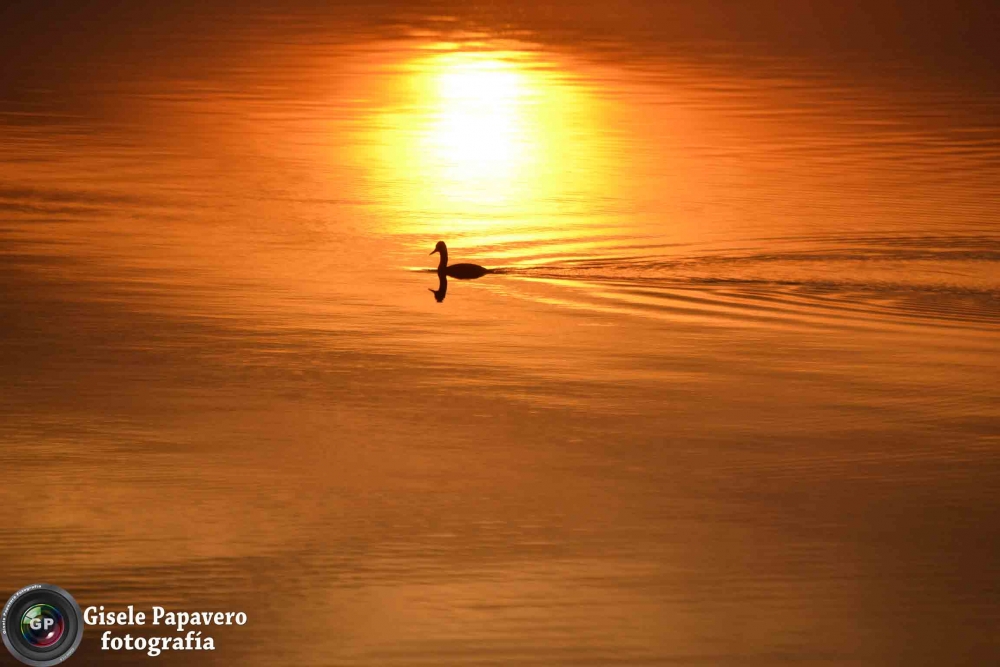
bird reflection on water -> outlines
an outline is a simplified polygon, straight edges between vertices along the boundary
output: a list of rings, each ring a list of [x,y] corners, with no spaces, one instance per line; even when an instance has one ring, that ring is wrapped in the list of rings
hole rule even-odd
[[[427,288],[434,293],[437,302],[443,302],[446,296],[449,276],[462,280],[468,280],[477,279],[493,271],[477,264],[467,263],[448,265],[448,250],[446,244],[442,241],[438,241],[434,249],[430,254],[438,253],[440,257],[439,265],[437,271],[439,278],[439,286],[437,290]]]
[[[430,288],[428,288],[434,295],[437,302],[443,302],[447,294],[448,282],[447,275],[443,272],[438,272],[439,280],[439,286],[437,290]]]

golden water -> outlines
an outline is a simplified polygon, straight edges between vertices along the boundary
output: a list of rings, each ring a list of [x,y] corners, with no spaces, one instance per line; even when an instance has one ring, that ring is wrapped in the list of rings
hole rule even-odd
[[[246,610],[252,628],[216,632],[216,653],[160,656],[164,662],[279,665],[610,664],[954,664],[997,656],[998,436],[1000,297],[1000,97],[991,81],[945,76],[901,62],[882,68],[712,44],[660,48],[640,35],[578,34],[399,9],[394,21],[377,25],[317,12],[218,18],[184,40],[148,21],[130,44],[46,64],[12,82],[0,106],[0,503],[0,589],[7,591],[37,580],[57,582],[88,604]],[[474,261],[501,271],[474,282],[452,281],[442,304],[430,249],[443,238],[454,262]],[[80,655],[103,659],[92,631]]]

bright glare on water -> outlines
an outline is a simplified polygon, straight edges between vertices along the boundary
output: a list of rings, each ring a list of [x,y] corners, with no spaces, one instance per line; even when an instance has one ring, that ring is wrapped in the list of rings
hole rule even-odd
[[[997,657],[998,437],[1000,298],[1000,96],[993,76],[931,68],[911,53],[791,49],[707,33],[699,8],[644,18],[582,9],[561,28],[543,10],[477,15],[441,2],[426,11],[386,3],[380,21],[358,9],[319,10],[304,1],[296,11],[125,13],[104,16],[109,34],[67,33],[50,47],[12,33],[0,97],[0,497],[9,517],[0,526],[0,591],[50,579],[88,604],[244,609],[254,629],[219,632],[215,654],[163,655],[160,661],[263,665],[955,664],[958,654],[982,665]],[[439,281],[432,249],[445,240],[451,263],[474,262],[495,270],[477,281]],[[305,641],[291,641],[266,620],[292,617]],[[80,654],[100,658],[96,632],[86,637]],[[11,8],[8,25],[41,19]]]

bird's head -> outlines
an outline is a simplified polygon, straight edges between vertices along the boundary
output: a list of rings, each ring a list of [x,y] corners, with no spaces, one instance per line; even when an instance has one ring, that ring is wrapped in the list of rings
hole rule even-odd
[[[434,249],[430,254],[441,253],[447,253],[447,247],[443,241],[438,241]]]

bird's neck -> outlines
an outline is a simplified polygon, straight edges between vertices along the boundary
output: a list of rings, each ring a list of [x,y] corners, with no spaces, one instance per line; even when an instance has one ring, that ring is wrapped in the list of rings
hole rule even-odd
[[[438,270],[443,271],[447,267],[448,263],[448,255],[447,250],[443,250],[439,252],[440,256]]]

